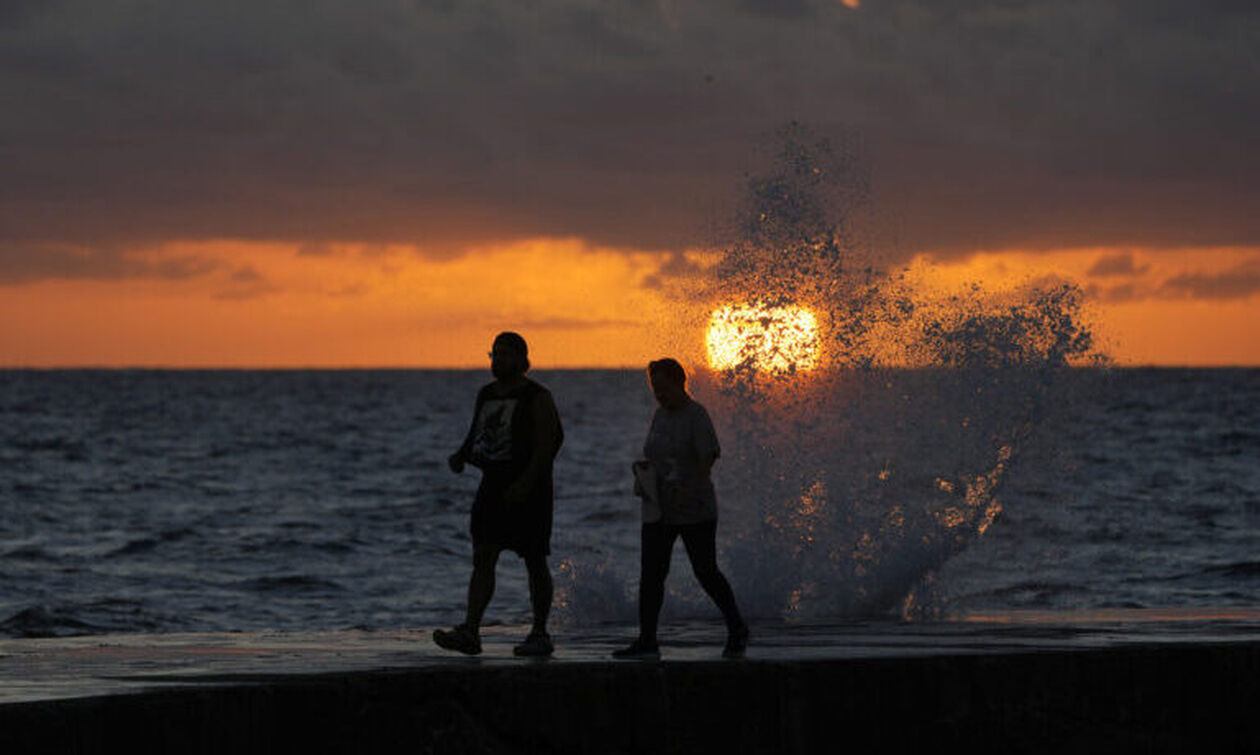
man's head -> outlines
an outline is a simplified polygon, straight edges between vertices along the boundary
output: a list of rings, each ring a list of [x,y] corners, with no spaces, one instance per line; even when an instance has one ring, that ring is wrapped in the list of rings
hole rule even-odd
[[[492,361],[491,365],[492,373],[496,379],[509,379],[523,375],[529,370],[528,347],[523,337],[516,332],[501,332],[494,340],[490,355]]]
[[[659,404],[668,409],[677,409],[686,403],[687,396],[685,388],[686,384],[686,372],[679,362],[672,358],[667,357],[650,362],[648,369],[649,380],[654,394]]]

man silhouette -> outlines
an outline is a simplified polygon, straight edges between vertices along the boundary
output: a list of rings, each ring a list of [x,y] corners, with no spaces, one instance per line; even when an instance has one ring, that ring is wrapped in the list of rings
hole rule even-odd
[[[482,469],[482,479],[472,507],[470,529],[473,542],[473,570],[469,585],[465,623],[448,630],[436,630],[432,636],[439,647],[472,655],[481,653],[479,627],[494,590],[496,564],[502,550],[512,550],[524,559],[528,573],[534,624],[527,638],[513,649],[515,654],[525,656],[549,656],[555,648],[545,628],[553,597],[553,585],[546,558],[549,554],[553,512],[553,461],[563,441],[563,431],[551,393],[545,387],[525,376],[530,366],[526,341],[516,332],[501,332],[495,339],[490,353],[493,382],[483,387],[477,395],[471,427],[461,447],[448,459],[451,470],[461,474],[466,463]]]

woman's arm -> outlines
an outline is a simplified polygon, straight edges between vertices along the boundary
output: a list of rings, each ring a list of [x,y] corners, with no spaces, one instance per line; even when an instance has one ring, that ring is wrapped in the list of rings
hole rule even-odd
[[[697,464],[702,476],[706,478],[710,475],[712,467],[720,455],[720,447],[714,427],[706,409],[701,405],[697,404],[698,411],[696,412],[692,435],[695,446]]]

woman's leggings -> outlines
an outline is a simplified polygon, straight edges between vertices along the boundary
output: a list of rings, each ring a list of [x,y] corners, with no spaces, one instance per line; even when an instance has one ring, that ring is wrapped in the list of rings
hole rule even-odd
[[[713,520],[700,523],[671,525],[660,521],[642,525],[641,548],[641,569],[639,603],[640,635],[643,640],[655,643],[659,613],[663,604],[665,580],[669,570],[673,545],[678,536],[682,537],[694,573],[702,587],[722,612],[728,631],[732,633],[744,625],[731,587],[717,565],[715,540],[717,521]]]

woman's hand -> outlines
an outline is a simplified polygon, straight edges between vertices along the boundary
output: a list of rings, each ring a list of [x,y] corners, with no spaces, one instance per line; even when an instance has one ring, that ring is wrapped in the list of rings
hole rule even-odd
[[[464,470],[465,464],[465,460],[461,449],[461,451],[454,452],[448,459],[448,467],[455,473],[460,474]]]

